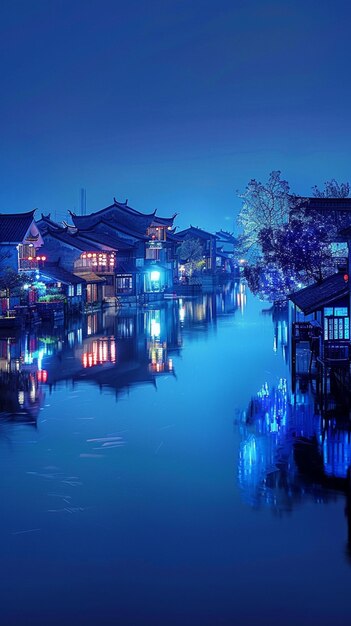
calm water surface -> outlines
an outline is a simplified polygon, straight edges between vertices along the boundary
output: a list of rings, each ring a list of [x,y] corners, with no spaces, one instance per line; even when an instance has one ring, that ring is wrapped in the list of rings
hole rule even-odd
[[[173,302],[158,310],[87,316],[85,320],[72,323],[68,329],[41,329],[16,339],[1,338],[1,369],[23,372],[3,379],[0,428],[1,508],[0,524],[1,562],[0,612],[2,625],[100,624],[105,625],[187,624],[201,625],[349,624],[351,611],[351,567],[348,555],[348,531],[346,477],[351,451],[349,432],[332,421],[321,422],[306,384],[300,383],[295,395],[291,394],[288,367],[288,321],[285,312],[270,313],[239,284],[233,290],[194,301]]]

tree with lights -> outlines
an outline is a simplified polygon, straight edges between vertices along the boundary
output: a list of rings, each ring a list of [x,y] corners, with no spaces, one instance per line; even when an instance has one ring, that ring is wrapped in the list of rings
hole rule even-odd
[[[20,295],[22,289],[24,285],[28,280],[28,275],[24,274],[20,274],[10,267],[3,264],[6,257],[0,259],[0,290],[1,308],[8,316],[10,305],[10,296]]]
[[[287,294],[293,292],[297,287],[296,277],[288,270],[284,269],[273,262],[267,262],[262,260],[254,264],[245,266],[244,271],[244,275],[248,283],[250,290],[262,300],[277,303],[286,301]]]
[[[244,201],[238,218],[239,224],[243,230],[243,234],[240,240],[241,244],[242,254],[252,260],[257,260],[261,255],[260,234],[263,228],[270,232],[279,227],[288,223],[291,211],[296,209],[301,203],[302,199],[290,193],[290,188],[288,182],[282,179],[280,171],[272,171],[269,176],[267,183],[264,184],[254,179],[250,180],[244,192],[238,196]]]
[[[261,231],[261,241],[264,259],[272,263],[282,270],[295,277],[296,282],[301,283],[320,282],[334,271],[334,263],[330,243],[329,231],[324,224],[301,215],[292,217],[287,225],[281,227],[266,235],[265,231]]]
[[[203,268],[204,264],[203,255],[203,247],[200,242],[197,238],[186,237],[181,244],[178,249],[178,253],[180,261],[184,264],[185,270],[186,275],[190,277],[195,273],[193,272],[199,271]]]
[[[244,231],[241,240],[242,252],[249,261],[244,273],[252,291],[263,299],[274,301],[286,299],[287,294],[302,285],[318,282],[336,270],[331,248],[331,227],[327,218],[323,220],[305,212],[303,208],[304,199],[291,194],[288,183],[281,179],[280,171],[271,172],[267,185],[251,180],[242,196],[243,204],[239,219]],[[328,189],[330,191],[337,182],[331,180]],[[339,188],[346,194],[345,184]]]
[[[335,179],[331,179],[331,180],[324,182],[324,189],[320,190],[316,185],[312,187],[314,197],[321,198],[345,198],[349,197],[350,193],[350,183],[347,182],[343,183],[338,183]]]

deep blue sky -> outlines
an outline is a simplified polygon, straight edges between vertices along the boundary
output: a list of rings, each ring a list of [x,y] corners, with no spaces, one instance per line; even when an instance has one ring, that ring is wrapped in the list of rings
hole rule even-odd
[[[272,169],[281,169],[296,193],[309,194],[312,184],[322,184],[327,179],[351,180],[350,167],[351,40],[350,36],[351,6],[347,0],[248,0],[121,1],[99,0],[3,0],[0,7],[1,159],[0,213],[38,208],[62,216],[67,208],[78,209],[79,187],[86,186],[88,210],[96,210],[110,203],[114,195],[145,212],[158,208],[163,215],[178,211],[180,227],[190,223],[212,229],[232,227],[233,217],[240,204],[235,194],[253,176],[264,180]]]

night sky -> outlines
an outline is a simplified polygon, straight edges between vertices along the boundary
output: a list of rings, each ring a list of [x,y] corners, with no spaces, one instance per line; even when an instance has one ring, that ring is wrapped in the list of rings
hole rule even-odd
[[[266,179],[271,169],[281,169],[294,191],[308,196],[314,183],[320,185],[327,179],[350,180],[351,78],[351,4],[346,0],[303,0],[183,1],[153,0],[120,2],[116,0],[2,0],[0,9],[1,119],[1,161],[0,212],[25,211],[36,207],[61,219],[68,209],[79,210],[79,187],[87,188],[87,210],[97,210],[111,203],[114,196],[147,213],[157,207],[161,215],[179,212],[179,226],[197,225],[213,230],[221,227],[232,230],[234,217],[240,205],[235,190],[244,188],[250,178]]]

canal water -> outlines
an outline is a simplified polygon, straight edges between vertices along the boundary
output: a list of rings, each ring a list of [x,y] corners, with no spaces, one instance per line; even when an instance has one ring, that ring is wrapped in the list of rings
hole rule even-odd
[[[349,624],[351,569],[348,533],[351,506],[348,498],[347,474],[351,461],[350,436],[343,417],[319,415],[313,390],[302,376],[292,393],[289,371],[288,311],[273,309],[251,296],[243,285],[235,284],[216,294],[172,302],[157,310],[93,313],[64,327],[35,329],[20,336],[0,337],[1,397],[0,441],[1,499],[0,534],[1,573],[0,600],[1,625],[99,624],[104,625],[214,625]]]

